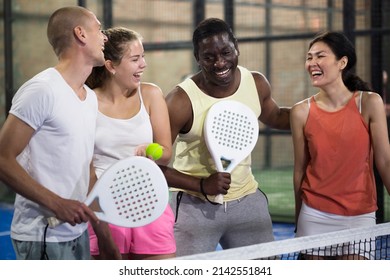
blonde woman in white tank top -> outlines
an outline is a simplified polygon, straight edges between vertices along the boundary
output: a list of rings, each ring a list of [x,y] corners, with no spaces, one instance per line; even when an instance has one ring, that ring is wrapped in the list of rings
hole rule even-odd
[[[148,144],[156,142],[163,146],[164,151],[163,156],[156,162],[161,165],[165,165],[169,163],[172,151],[171,137],[167,107],[161,89],[154,84],[141,82],[141,78],[146,66],[142,38],[137,32],[121,27],[107,29],[103,32],[109,38],[104,50],[106,61],[105,66],[94,70],[87,82],[96,93],[98,100],[99,110],[96,133],[96,139],[94,157],[94,169],[97,177],[115,161],[134,155],[146,156],[145,150]],[[100,222],[99,226],[95,224],[89,226],[91,254],[95,259],[156,259],[171,258],[175,256],[176,246],[173,230],[174,216],[169,205],[163,214],[155,221],[145,226],[136,228],[124,228]]]

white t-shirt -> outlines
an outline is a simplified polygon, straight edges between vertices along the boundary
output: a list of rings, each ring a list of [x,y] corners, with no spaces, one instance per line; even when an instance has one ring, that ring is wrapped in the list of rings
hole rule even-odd
[[[52,68],[43,71],[25,83],[18,91],[14,97],[10,113],[14,115],[32,127],[36,131],[27,146],[18,157],[18,161],[33,178],[47,188],[64,198],[84,201],[88,190],[89,178],[89,166],[93,155],[97,110],[97,99],[95,93],[86,86],[86,99],[82,101],[65,81],[57,70]],[[11,226],[11,237],[16,240],[29,241],[42,241],[45,226],[47,222],[46,218],[53,215],[49,210],[17,194],[15,202],[15,208],[13,220]],[[75,226],[65,223],[55,228],[47,231],[47,242],[60,242],[72,240],[81,235],[88,228],[86,223]]]

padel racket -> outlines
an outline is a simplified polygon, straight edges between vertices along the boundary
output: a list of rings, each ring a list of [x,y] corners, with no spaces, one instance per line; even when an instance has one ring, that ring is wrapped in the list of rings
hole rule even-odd
[[[139,156],[132,156],[115,163],[102,174],[87,197],[84,203],[89,206],[97,198],[101,212],[95,212],[96,216],[101,220],[116,225],[126,227],[138,227],[146,225],[152,222],[159,217],[167,207],[169,195],[168,186],[163,173],[156,163],[147,158]],[[50,227],[54,227],[63,222],[54,217],[49,217],[48,222]]]
[[[206,116],[203,129],[206,145],[215,163],[216,167],[219,172],[230,172],[244,159],[251,153],[256,144],[258,139],[259,127],[258,119],[252,110],[247,106],[237,101],[229,100],[224,100],[216,103],[210,108]],[[223,203],[223,194],[215,196],[214,201],[221,204]]]

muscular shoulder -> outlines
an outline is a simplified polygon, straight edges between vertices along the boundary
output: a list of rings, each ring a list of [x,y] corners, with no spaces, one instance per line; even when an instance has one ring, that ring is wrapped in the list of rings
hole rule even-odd
[[[265,76],[265,75],[260,72],[256,71],[252,71],[250,72],[255,82],[256,86],[256,87],[265,88],[268,90],[270,87],[269,81],[268,80]]]
[[[177,86],[166,96],[166,101],[168,108],[171,123],[172,137],[176,137],[179,132],[183,133],[189,131],[192,125],[192,105],[190,100],[188,96],[184,90],[181,87]]]
[[[268,81],[265,76],[265,75],[260,72],[256,71],[250,71],[252,75],[256,82],[257,81],[261,81],[269,83],[268,82]]]
[[[176,106],[180,107],[184,107],[188,108],[191,107],[191,102],[187,94],[181,87],[177,86],[171,91],[170,91],[166,97],[166,100],[169,107],[176,107]]]
[[[264,74],[261,73],[256,71],[251,71],[251,73],[255,83],[259,97],[261,101],[266,99],[270,97],[271,95],[271,87],[267,79]]]

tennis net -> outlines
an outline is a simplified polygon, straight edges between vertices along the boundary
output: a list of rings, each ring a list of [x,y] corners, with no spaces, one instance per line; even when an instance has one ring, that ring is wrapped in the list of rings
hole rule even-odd
[[[184,260],[254,260],[258,259],[269,260],[288,260],[311,259],[343,259],[350,260],[354,259],[365,260],[390,260],[390,223],[383,223],[369,227],[365,227],[345,230],[309,236],[293,238],[265,243],[224,250],[187,256],[176,258]]]

